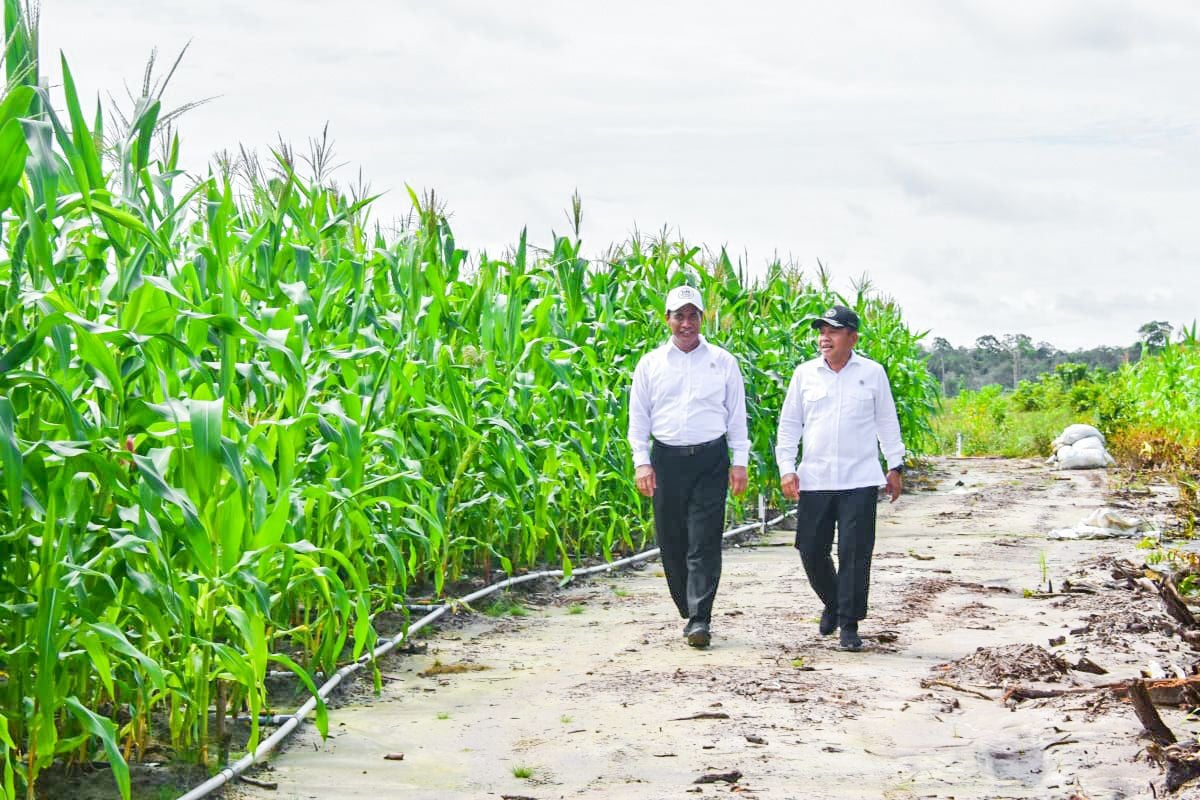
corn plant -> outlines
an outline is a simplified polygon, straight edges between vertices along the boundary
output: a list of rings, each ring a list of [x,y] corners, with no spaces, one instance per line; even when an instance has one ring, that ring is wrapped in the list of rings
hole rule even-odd
[[[640,548],[650,535],[648,507],[634,489],[625,432],[628,383],[638,357],[665,339],[662,296],[681,280],[695,284],[706,297],[706,334],[739,356],[748,382],[755,492],[777,492],[771,450],[776,415],[792,367],[815,351],[805,318],[837,299],[854,303],[869,321],[862,348],[889,368],[909,443],[921,446],[934,389],[898,308],[863,287],[850,299],[777,263],[753,280],[744,265],[665,235],[631,238],[597,260],[584,257],[576,199],[573,236],[554,235],[546,250],[530,247],[524,232],[501,258],[460,248],[434,196],[413,196],[412,222],[391,234],[369,221],[372,197],[342,193],[318,167],[303,175],[286,147],[266,161],[218,159],[204,176],[184,175],[159,84],[146,83],[132,114],[85,114],[65,58],[60,101],[41,86],[35,31],[16,0],[5,0],[5,93],[0,105],[0,431],[0,750],[3,796],[34,795],[39,772],[52,765],[108,760],[122,796],[129,797],[129,763],[158,743],[210,766],[229,714],[248,716],[250,749],[257,744],[268,669],[293,670],[305,684],[370,650],[376,639],[374,617],[415,593],[442,595],[464,575],[607,557]],[[308,163],[329,163],[321,144]]]

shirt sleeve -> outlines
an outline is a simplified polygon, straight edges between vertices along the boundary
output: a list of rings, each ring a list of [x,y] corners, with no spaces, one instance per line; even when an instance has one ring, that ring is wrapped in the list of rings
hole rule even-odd
[[[650,410],[651,395],[645,359],[643,358],[635,368],[630,394],[628,437],[631,446],[634,467],[651,464],[649,440],[651,431]]]
[[[878,382],[875,409],[875,422],[878,439],[889,470],[902,464],[906,451],[903,442],[895,404],[886,373],[881,366],[878,371]]]
[[[726,371],[725,399],[727,442],[732,451],[732,466],[747,467],[750,449],[747,424],[744,381],[737,360],[730,355],[729,367]]]
[[[798,366],[792,376],[780,413],[775,452],[778,469],[781,477],[796,472],[799,445],[803,437],[804,429],[801,370]]]

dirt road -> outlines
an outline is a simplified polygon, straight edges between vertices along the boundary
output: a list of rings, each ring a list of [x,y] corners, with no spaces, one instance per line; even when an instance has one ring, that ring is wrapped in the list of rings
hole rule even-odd
[[[1103,472],[1052,473],[1038,461],[939,460],[930,484],[880,508],[871,614],[860,627],[868,646],[858,654],[840,652],[815,630],[818,608],[785,530],[727,550],[711,650],[686,647],[657,562],[634,572],[550,591],[522,619],[477,617],[427,640],[427,653],[390,659],[381,699],[361,691],[331,716],[331,737],[323,743],[309,725],[257,778],[279,783],[273,792],[241,786],[233,791],[243,798],[653,798],[728,795],[767,798],[1070,798],[1149,797],[1160,770],[1136,757],[1145,744],[1132,709],[1103,692],[1005,706],[1000,698],[1007,685],[1082,686],[1155,672],[1189,671],[1197,656],[1169,633],[1157,598],[1118,587],[1098,562],[1108,554],[1137,559],[1131,540],[1047,541],[1047,530],[1073,525],[1106,502]],[[1098,593],[1028,597],[1048,577],[1056,588],[1066,579],[1095,587]],[[1108,670],[1103,676],[1069,670],[1054,655],[1074,664],[1084,655]],[[1182,710],[1163,709],[1164,719],[1180,735],[1192,729]],[[1151,496],[1139,511],[1163,514],[1166,498]],[[736,772],[736,782],[695,783],[701,776]],[[431,675],[434,663],[481,669]]]

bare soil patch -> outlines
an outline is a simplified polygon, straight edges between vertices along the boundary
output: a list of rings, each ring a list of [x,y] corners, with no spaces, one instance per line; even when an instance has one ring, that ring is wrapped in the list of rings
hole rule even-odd
[[[1107,501],[1102,472],[1055,473],[1034,460],[944,459],[898,504],[881,504],[870,617],[860,627],[867,645],[862,653],[843,653],[817,631],[818,609],[786,530],[727,549],[710,650],[687,648],[657,564],[526,598],[528,616],[498,619],[473,614],[426,640],[427,651],[390,660],[381,697],[357,689],[331,717],[332,736],[323,742],[309,726],[256,776],[279,784],[273,792],[240,785],[227,794],[243,798],[651,798],[729,795],[766,798],[1141,798],[1163,790],[1163,768],[1147,760],[1141,725],[1127,701],[1101,685],[1139,676],[1162,678],[1192,675],[1200,657],[1179,635],[1157,596],[1111,574],[1111,559],[1141,560],[1131,540],[1050,541],[1048,530],[1074,525]],[[1122,498],[1144,515],[1163,516],[1173,497],[1158,487],[1144,496]],[[1185,706],[1159,708],[1163,719],[1182,739],[1197,728]],[[1078,693],[1034,699],[1003,699],[1011,686],[1049,687]],[[430,669],[435,665],[473,665],[468,671]]]

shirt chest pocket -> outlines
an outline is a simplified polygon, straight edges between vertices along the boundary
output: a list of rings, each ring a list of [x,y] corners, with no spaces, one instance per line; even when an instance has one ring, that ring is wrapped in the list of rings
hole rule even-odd
[[[721,376],[716,369],[708,369],[694,376],[693,397],[707,405],[721,406],[724,401],[725,386]]]
[[[847,396],[847,401],[854,413],[870,416],[874,416],[875,406],[875,395],[871,388],[864,385],[859,385],[848,391]]]
[[[805,417],[809,419],[817,418],[826,415],[831,404],[827,390],[822,386],[810,386],[804,388],[801,394]]]

